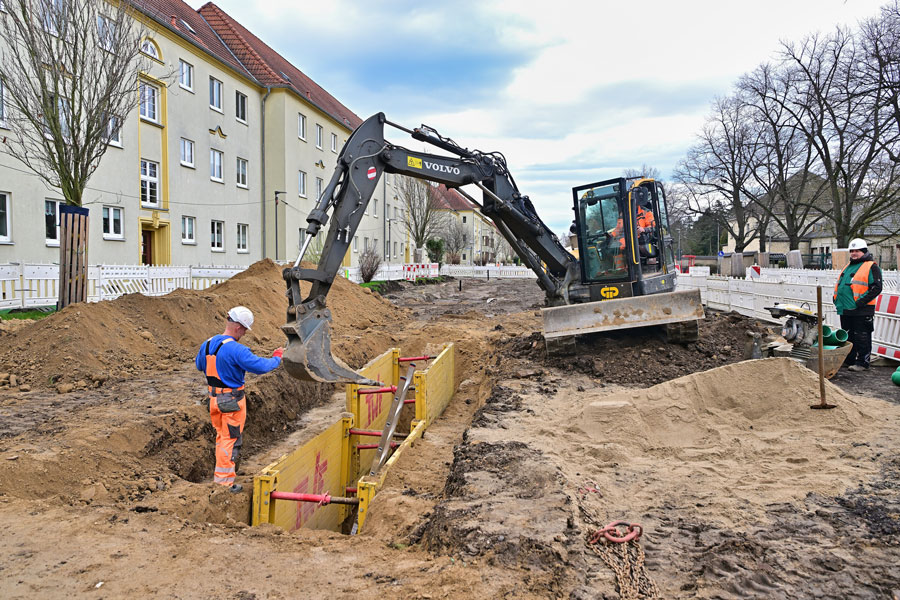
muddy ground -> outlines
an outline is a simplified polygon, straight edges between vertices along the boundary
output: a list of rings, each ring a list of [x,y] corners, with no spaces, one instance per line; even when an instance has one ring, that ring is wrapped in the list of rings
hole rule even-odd
[[[162,299],[135,298],[61,313],[37,323],[0,332],[0,373],[17,375],[0,393],[0,598],[94,597],[234,598],[357,597],[362,594],[417,598],[620,598],[607,545],[586,543],[596,529],[615,518],[642,523],[643,597],[652,597],[650,580],[661,598],[887,598],[900,588],[900,398],[887,366],[856,375],[843,371],[827,387],[834,411],[809,411],[819,392],[815,377],[784,359],[742,363],[748,330],[766,334],[768,326],[736,315],[708,314],[698,344],[670,345],[656,329],[585,338],[572,358],[546,357],[539,335],[540,290],[527,280],[453,281],[431,286],[407,286],[382,298],[339,284],[328,298],[335,314],[335,351],[355,367],[393,345],[416,355],[450,340],[457,344],[457,394],[445,413],[391,472],[360,536],[305,530],[288,533],[269,527],[248,527],[249,493],[234,496],[211,484],[213,434],[203,402],[203,382],[190,361],[197,343],[217,331],[221,310],[251,295],[260,325],[247,340],[260,354],[277,345],[284,301],[277,267],[258,265],[252,281],[236,281],[206,293],[181,293]],[[239,478],[248,488],[252,475],[343,409],[341,391],[331,386],[301,383],[276,372],[250,379],[245,457]]]

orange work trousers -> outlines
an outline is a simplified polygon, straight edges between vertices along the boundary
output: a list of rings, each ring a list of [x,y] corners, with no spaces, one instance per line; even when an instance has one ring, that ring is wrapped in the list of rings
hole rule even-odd
[[[214,475],[214,482],[223,485],[230,486],[234,484],[236,473],[235,463],[238,457],[242,443],[242,434],[246,419],[246,399],[241,391],[241,398],[237,403],[238,410],[223,413],[220,409],[220,399],[224,409],[233,408],[235,403],[230,393],[210,396],[210,415],[212,424],[216,432],[215,454],[216,458],[216,463]]]

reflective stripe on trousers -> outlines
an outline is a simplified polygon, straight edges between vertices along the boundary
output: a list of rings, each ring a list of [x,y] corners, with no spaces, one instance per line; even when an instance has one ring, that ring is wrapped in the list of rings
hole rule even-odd
[[[238,457],[242,442],[242,433],[246,419],[246,399],[242,391],[210,396],[210,416],[212,424],[216,431],[216,464],[214,476],[214,482],[223,485],[233,485],[236,476],[235,462]],[[235,402],[233,394],[241,396],[237,403],[238,410],[224,412],[220,410],[220,400],[223,407],[233,408]]]

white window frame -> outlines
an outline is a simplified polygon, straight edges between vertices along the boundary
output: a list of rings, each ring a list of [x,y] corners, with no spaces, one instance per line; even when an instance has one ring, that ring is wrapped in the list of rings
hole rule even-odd
[[[306,141],[306,131],[307,119],[305,115],[301,113],[298,113],[298,136],[300,140]]]
[[[354,236],[353,241],[353,252],[358,252],[358,236]]]
[[[324,130],[322,126],[316,123],[316,148],[323,149]]]
[[[179,77],[179,86],[184,89],[192,93],[194,92],[193,83],[194,68],[192,64],[180,58]]]
[[[122,126],[120,117],[113,115],[108,117],[107,124],[106,138],[107,144],[121,148],[123,147],[121,136],[121,132]]]
[[[332,152],[337,153],[337,136],[334,132],[331,135],[331,148]]]
[[[192,216],[181,216],[182,226],[182,234],[181,239],[183,245],[196,245],[196,218]]]
[[[191,168],[195,168],[195,144],[193,141],[186,138],[180,138],[180,165]]]
[[[142,80],[139,85],[140,95],[140,106],[139,113],[141,119],[154,123],[159,123],[159,89],[155,86]]]
[[[141,40],[140,50],[142,53],[158,61],[162,61],[162,58],[160,54],[159,49],[155,41],[148,37]]]
[[[364,237],[363,246],[363,250],[364,252],[368,250],[369,244],[369,239],[368,237]]]
[[[378,199],[374,199],[373,202],[373,217],[377,218],[378,216]]]
[[[125,240],[124,229],[124,208],[115,206],[105,205],[102,208],[102,221],[103,239],[108,240]],[[115,233],[114,226],[115,219],[114,214],[118,214],[119,229],[119,233]],[[108,221],[110,231],[107,231],[107,223]]]
[[[210,247],[212,252],[225,252],[224,239],[224,221],[216,220],[211,220],[211,236],[210,241],[211,245]]]
[[[249,233],[249,225],[247,224],[237,223],[237,241],[236,245],[238,254],[243,254],[249,253],[249,247],[248,243]]]
[[[115,48],[115,21],[104,15],[97,15],[97,35],[98,45],[100,48],[109,52],[114,52]]]
[[[6,128],[7,107],[5,95],[5,86],[1,79],[0,82],[0,127]]]
[[[241,188],[248,189],[248,160],[238,157],[236,159],[236,185]]]
[[[210,149],[210,180],[220,183],[224,183],[224,169],[223,165],[224,155],[222,151],[214,149]]]
[[[159,163],[145,159],[141,159],[140,164],[141,193],[140,198],[142,207],[151,208],[160,208]],[[149,198],[151,195],[155,196],[156,202],[144,201],[145,197]],[[145,191],[145,184],[146,186],[146,194]]]
[[[6,234],[0,234],[0,243],[5,244],[11,243],[11,194],[7,192],[0,192],[0,201],[3,205],[3,212],[5,216],[0,222],[0,225],[5,226]]]
[[[393,242],[393,257],[396,258],[398,257],[398,242],[394,241],[396,242]]]
[[[209,78],[209,105],[211,109],[224,114],[223,105],[223,98],[224,86],[223,82],[211,76]]]
[[[43,28],[49,33],[54,36],[59,36],[58,22],[57,19],[52,19],[53,15],[49,12],[43,12],[40,16]],[[65,0],[50,0],[45,6],[39,6],[39,8],[54,8],[60,14],[62,14]]]
[[[45,245],[52,247],[59,247],[60,233],[59,209],[62,201],[58,200],[48,199],[45,198],[45,210],[44,214],[45,220],[44,226],[45,232]],[[55,238],[46,238],[46,228],[47,204],[51,202],[54,208],[55,222]]]
[[[316,177],[316,201],[318,202],[321,198],[323,192],[324,184],[324,179]]]
[[[238,122],[245,124],[248,122],[247,114],[248,106],[248,96],[236,90],[235,93],[235,117]],[[239,114],[243,111],[243,117]]]
[[[305,198],[307,197],[307,172],[300,170],[298,172],[298,196]]]

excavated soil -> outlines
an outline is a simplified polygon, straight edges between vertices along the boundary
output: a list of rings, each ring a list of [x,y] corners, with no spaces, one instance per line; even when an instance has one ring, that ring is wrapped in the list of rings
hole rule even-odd
[[[334,353],[356,367],[393,345],[410,354],[429,353],[448,340],[457,344],[457,393],[444,414],[392,469],[360,535],[248,526],[250,493],[234,495],[211,483],[214,435],[204,403],[204,381],[191,362],[201,340],[221,330],[223,313],[234,304],[249,305],[258,319],[245,341],[261,355],[283,343],[284,287],[278,266],[266,260],[215,288],[71,307],[46,319],[0,331],[0,592],[3,598],[106,597],[263,598],[391,596],[414,598],[620,598],[613,571],[598,555],[610,549],[587,541],[608,521],[622,519],[642,524],[643,572],[665,598],[889,598],[900,585],[900,458],[900,397],[882,383],[887,367],[860,374],[839,374],[825,389],[836,410],[810,411],[820,392],[815,375],[787,359],[743,361],[749,331],[769,335],[768,326],[736,315],[708,314],[696,344],[667,344],[661,331],[649,329],[580,338],[574,357],[547,357],[538,334],[541,293],[531,280],[453,281],[427,286],[402,285],[382,298],[339,278],[327,300],[334,314]],[[340,387],[295,381],[280,371],[248,379],[248,422],[238,479],[249,490],[252,474],[314,433],[344,409]],[[871,388],[877,397],[855,395]]]

